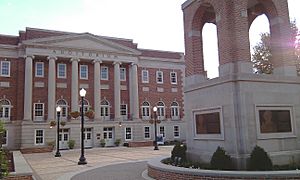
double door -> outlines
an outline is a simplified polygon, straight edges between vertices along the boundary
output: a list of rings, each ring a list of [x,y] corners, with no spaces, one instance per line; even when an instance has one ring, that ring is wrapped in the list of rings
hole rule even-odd
[[[60,129],[59,136],[59,148],[62,149],[68,149],[69,133],[69,129]]]
[[[84,147],[87,148],[92,148],[93,146],[93,142],[92,133],[93,135],[92,130],[92,128],[85,128],[84,131]]]
[[[103,138],[105,139],[106,145],[107,146],[114,146],[115,139],[114,136],[114,128],[112,127],[104,127],[103,132]]]

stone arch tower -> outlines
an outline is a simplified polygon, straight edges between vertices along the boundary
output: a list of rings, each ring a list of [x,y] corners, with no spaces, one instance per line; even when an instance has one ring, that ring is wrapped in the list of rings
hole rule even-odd
[[[185,112],[188,124],[188,136],[187,140],[189,156],[208,161],[218,146],[222,146],[237,161],[237,166],[241,168],[245,167],[245,160],[255,145],[261,146],[269,152],[275,163],[285,163],[283,157],[288,157],[287,152],[293,156],[298,157],[297,151],[300,147],[297,130],[299,125],[300,80],[297,76],[295,63],[293,59],[289,23],[288,4],[286,0],[188,0],[182,6],[184,17],[185,54],[186,68],[185,99]],[[274,73],[270,75],[263,75],[253,74],[250,52],[249,29],[255,18],[261,14],[265,14],[269,19],[271,39],[272,62],[274,66]],[[202,30],[205,23],[213,23],[217,26],[219,62],[219,77],[214,79],[207,79],[204,69]],[[273,120],[278,128],[268,133],[261,129],[264,122],[262,114],[268,110],[273,112]]]

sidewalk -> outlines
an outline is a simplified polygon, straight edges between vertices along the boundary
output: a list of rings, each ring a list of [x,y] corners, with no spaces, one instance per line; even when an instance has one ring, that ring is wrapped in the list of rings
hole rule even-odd
[[[149,159],[161,156],[170,156],[173,146],[160,146],[158,151],[154,151],[152,147],[148,147],[130,148],[124,147],[102,148],[85,149],[85,156],[87,161],[87,165],[77,165],[80,155],[80,149],[72,150],[66,150],[60,151],[62,156],[59,158],[55,158],[54,153],[47,153],[25,154],[24,156],[27,161],[32,168],[33,169],[36,180],[55,180],[61,177],[69,177],[66,175],[70,175],[88,170],[114,164],[146,161]],[[140,170],[137,172],[133,165],[133,173],[139,173]],[[121,173],[119,172],[115,175],[117,176]]]

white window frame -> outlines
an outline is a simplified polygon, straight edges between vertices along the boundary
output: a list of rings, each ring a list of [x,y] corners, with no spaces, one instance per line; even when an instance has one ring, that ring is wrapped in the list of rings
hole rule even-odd
[[[61,107],[60,118],[63,119],[67,119],[68,115],[68,105],[66,100],[64,99],[59,99],[58,101],[57,99],[56,106],[60,106]],[[61,101],[62,102],[64,102],[64,104],[57,104]],[[64,110],[65,112],[63,115]]]
[[[44,145],[45,143],[45,130],[43,129],[35,129],[34,134],[34,145]],[[37,137],[38,139],[37,135],[37,131],[42,131],[42,135],[41,138],[42,136],[42,141],[44,142],[41,143],[37,143]],[[40,136],[39,137],[40,139]]]
[[[2,146],[5,147],[8,145],[8,130],[4,129],[4,131],[5,137],[3,134],[3,139],[5,139],[5,145],[3,142]]]
[[[109,70],[107,66],[101,66],[100,71],[100,79],[103,80],[108,80],[109,78]],[[103,71],[101,70],[106,69],[106,77],[105,79],[102,75]]]
[[[156,82],[159,84],[163,84],[163,71],[156,71]],[[159,77],[161,74],[161,82],[159,79],[160,77]],[[159,76],[159,74],[160,74],[160,75]]]
[[[131,141],[133,138],[132,127],[125,127],[125,132],[124,130],[125,134],[125,141]],[[130,133],[130,139],[127,138],[127,134],[128,136]],[[130,129],[130,132],[127,132],[127,129]]]
[[[172,102],[171,107],[171,118],[172,120],[176,120],[180,119],[180,110],[179,112],[180,109],[178,103],[179,102],[174,102],[176,101]],[[176,103],[177,105],[178,106],[174,106],[173,103]],[[177,115],[176,113],[177,111]]]
[[[150,110],[150,103],[148,101],[144,101],[142,104],[141,109],[142,113],[141,111],[142,117],[142,119],[145,120],[149,120],[150,118],[150,113],[151,115]],[[145,106],[143,105],[145,102],[149,104],[149,106]],[[144,111],[148,113],[148,116],[147,116],[143,113]]]
[[[126,81],[126,68],[120,68],[120,81]],[[122,76],[123,76],[123,77],[122,78]]]
[[[151,139],[151,127],[149,126],[144,126],[143,130],[144,134],[144,139]],[[148,137],[146,137],[146,133],[150,136]],[[148,127],[148,132],[146,132],[146,127],[147,129]]]
[[[149,83],[149,71],[148,70],[142,70],[141,74],[142,73],[142,83]],[[146,75],[144,76],[144,75]],[[144,74],[145,73],[145,74]]]
[[[80,65],[80,74],[79,72],[80,76],[80,80],[81,79],[87,80],[88,78],[88,65]],[[85,73],[86,77],[82,76],[84,74],[81,74],[85,72],[81,70],[84,70],[81,68],[86,68],[86,72]]]
[[[1,61],[0,64],[1,65],[0,70],[0,76],[5,77],[10,77],[11,62],[9,61]],[[3,68],[4,64],[3,66],[4,63],[8,63],[8,74],[3,74]]]
[[[127,104],[121,104],[120,107],[120,115],[124,118],[122,119],[127,120],[128,116],[127,117],[128,113],[128,108]],[[123,114],[122,113],[122,106],[125,106],[125,115]],[[124,110],[124,109],[123,108],[123,110]]]
[[[84,103],[83,108],[83,112],[84,114],[88,111],[90,107],[89,102],[88,100],[84,98],[83,101],[87,103]],[[81,112],[82,104],[81,100],[80,100],[78,105],[79,111],[80,112]]]
[[[1,99],[0,101],[1,102],[1,101],[6,101],[9,103],[7,104],[2,104],[1,106],[1,103],[0,103],[0,107],[2,109],[2,113],[0,119],[7,121],[9,121],[11,117],[11,107],[12,109],[11,102],[7,99]],[[6,110],[5,112],[6,108],[8,111],[8,117],[5,117],[5,114]]]
[[[165,126],[160,126],[159,129],[159,134],[161,134],[165,139]],[[161,128],[163,128],[163,132],[162,134]]]
[[[58,63],[57,66],[57,78],[66,78],[67,76],[67,69],[66,64],[62,63]],[[61,76],[60,73],[60,68],[58,67],[63,66],[64,68],[63,67],[64,75],[65,76]]]
[[[175,71],[171,72],[170,73],[170,80],[171,84],[177,84],[177,72],[173,72]],[[175,74],[175,77],[172,77],[172,74]],[[172,81],[175,80],[175,82]]]
[[[109,101],[108,101],[104,99],[104,100],[101,101],[100,110],[100,116],[105,120],[110,120],[110,106]],[[104,105],[103,103],[104,101],[108,103]],[[107,113],[107,114],[105,113],[106,111]]]
[[[36,62],[35,65],[35,77],[44,77],[44,62]],[[38,74],[39,70],[38,72],[38,65],[41,65],[42,70],[41,68],[41,74]]]
[[[43,121],[44,119],[45,108],[44,103],[34,103],[33,113],[34,117],[34,120],[37,121]],[[40,116],[36,116],[36,106],[37,104],[41,104],[42,106],[42,115]]]
[[[174,138],[180,138],[180,126],[178,125],[174,125],[173,128],[173,134]],[[177,129],[179,130],[175,131],[175,127],[179,128]],[[175,135],[175,133],[178,133],[178,136]]]
[[[162,101],[161,101],[157,103],[157,112],[156,111],[157,115],[156,113],[158,119],[161,120],[165,119],[165,114],[166,116],[165,109],[165,103]],[[163,106],[158,105],[160,103],[164,104],[163,105]]]

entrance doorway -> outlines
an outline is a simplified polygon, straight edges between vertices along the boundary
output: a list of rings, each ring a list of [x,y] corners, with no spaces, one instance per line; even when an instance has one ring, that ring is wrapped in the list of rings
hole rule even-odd
[[[69,129],[60,129],[59,136],[59,148],[62,149],[68,149],[69,133]]]
[[[106,144],[106,146],[114,146],[115,139],[114,136],[114,127],[104,127],[103,132],[103,136],[105,140]]]
[[[92,130],[92,128],[85,128],[84,131],[84,147],[87,148],[92,148],[93,146]]]

